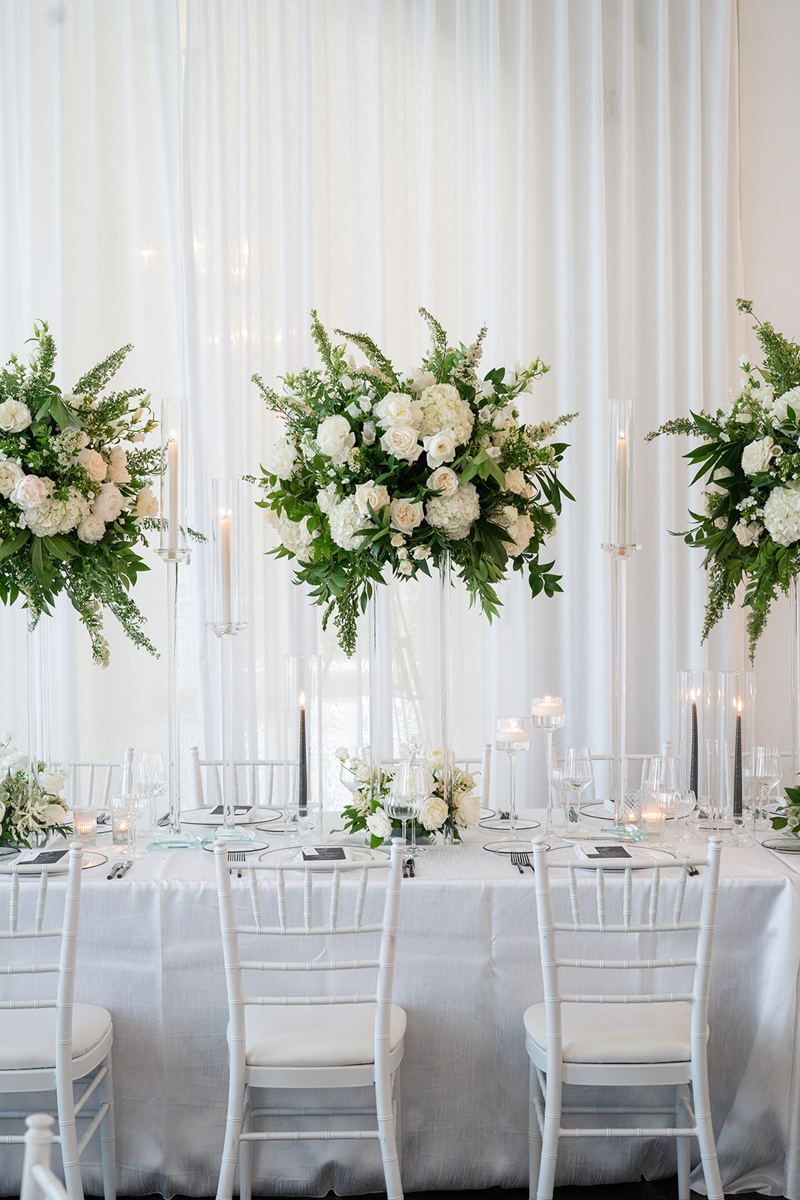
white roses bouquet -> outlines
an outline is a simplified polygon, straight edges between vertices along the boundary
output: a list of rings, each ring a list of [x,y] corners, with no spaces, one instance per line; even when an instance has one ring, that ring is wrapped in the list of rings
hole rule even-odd
[[[37,763],[34,771],[30,772],[27,756],[19,753],[12,747],[10,735],[6,734],[0,740],[0,845],[11,845],[31,848],[31,842],[53,833],[72,833],[72,827],[67,824],[67,805],[58,794],[63,788],[69,769],[65,768],[45,770],[45,763]]]
[[[702,640],[734,602],[737,584],[747,581],[743,604],[750,609],[747,621],[751,661],[778,590],[787,593],[790,582],[800,571],[800,346],[774,330],[770,323],[757,323],[755,330],[765,355],[761,368],[740,359],[742,375],[727,407],[711,415],[703,413],[671,421],[647,436],[648,441],[662,433],[698,434],[704,442],[684,456],[697,468],[694,480],[706,479],[705,513],[689,513],[696,525],[683,535],[687,544],[705,549],[704,566],[709,569],[710,587]],[[738,300],[739,310],[752,315],[752,301]]]
[[[45,322],[34,330],[37,348],[27,366],[13,356],[0,374],[0,600],[8,605],[21,597],[28,608],[31,628],[50,610],[56,596],[65,590],[88,631],[95,661],[107,665],[108,647],[102,632],[102,605],[112,610],[133,642],[156,653],[142,631],[143,616],[128,594],[139,572],[148,570],[134,549],[143,538],[144,527],[155,525],[158,504],[148,484],[159,469],[158,452],[138,446],[155,424],[149,417],[148,397],[142,388],[101,394],[132,347],[125,346],[83,376],[67,396],[54,383],[55,344]]]
[[[417,838],[440,832],[457,841],[461,840],[460,829],[478,825],[480,813],[480,802],[474,775],[462,770],[455,765],[454,754],[450,751],[449,799],[444,798],[444,755],[441,747],[428,752],[424,759],[428,773],[430,792],[421,805],[418,817],[407,822],[407,830],[416,829]],[[353,776],[352,801],[341,810],[345,829],[349,832],[368,831],[373,849],[386,839],[401,832],[400,822],[393,823],[385,810],[383,801],[390,791],[392,777],[389,772],[376,768],[377,777],[373,782],[371,765],[362,759],[349,756],[345,748],[336,752],[344,770]]]
[[[387,567],[396,576],[410,579],[439,565],[447,552],[471,595],[491,620],[501,604],[494,587],[510,566],[527,571],[532,594],[560,592],[559,579],[539,557],[545,538],[553,532],[564,495],[572,499],[556,474],[567,445],[544,443],[575,414],[535,426],[519,424],[518,397],[549,369],[538,358],[526,367],[492,369],[482,380],[477,373],[486,327],[470,347],[450,348],[443,328],[422,308],[434,344],[419,370],[400,374],[368,336],[335,331],[362,351],[368,362],[358,366],[343,346],[333,346],[314,312],[311,330],[324,366],[284,377],[282,395],[265,385],[258,375],[253,376],[269,408],[283,416],[287,435],[274,446],[260,482],[266,497],[260,503],[282,540],[277,554],[297,558],[296,579],[308,582],[316,602],[325,606],[324,624],[334,612],[340,643],[348,655],[354,653],[357,619]]]

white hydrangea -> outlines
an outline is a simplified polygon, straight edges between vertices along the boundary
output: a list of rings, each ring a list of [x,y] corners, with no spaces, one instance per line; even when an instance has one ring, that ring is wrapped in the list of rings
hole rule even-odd
[[[472,524],[480,514],[480,508],[477,489],[473,483],[460,485],[453,496],[441,496],[433,498],[427,502],[425,512],[427,522],[432,526],[443,529],[446,534],[454,540],[462,540],[466,537]]]
[[[310,548],[313,536],[308,529],[308,516],[303,517],[299,522],[289,520],[285,515],[281,514],[278,520],[278,530],[281,541],[285,548],[302,560],[306,556]]]
[[[456,388],[448,384],[434,384],[421,392],[422,416],[419,427],[420,434],[424,437],[431,436],[446,428],[452,429],[456,440],[456,445],[466,443],[471,435],[475,418],[470,405],[462,399]]]
[[[77,489],[72,487],[66,500],[49,499],[39,506],[27,510],[24,514],[25,523],[35,536],[46,537],[69,532],[82,522],[89,512],[89,502]]]
[[[764,525],[776,543],[787,546],[800,539],[800,483],[787,486],[774,488],[764,506],[763,515]]]
[[[267,471],[281,479],[290,479],[295,473],[297,466],[297,448],[295,443],[288,438],[284,437],[277,440],[268,452],[266,466]]]
[[[349,551],[357,549],[361,546],[363,538],[356,536],[357,531],[372,526],[372,522],[369,518],[365,518],[358,506],[355,497],[350,497],[331,508],[328,514],[328,518],[331,535],[335,543],[343,549]]]

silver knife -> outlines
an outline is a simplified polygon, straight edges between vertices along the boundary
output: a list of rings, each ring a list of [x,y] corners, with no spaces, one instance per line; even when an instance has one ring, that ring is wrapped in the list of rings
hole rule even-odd
[[[110,880],[115,878],[120,869],[123,864],[121,861],[117,861],[112,868],[107,877]]]
[[[120,879],[123,877],[133,864],[134,859],[130,859],[121,863],[119,869],[117,870],[115,878]]]

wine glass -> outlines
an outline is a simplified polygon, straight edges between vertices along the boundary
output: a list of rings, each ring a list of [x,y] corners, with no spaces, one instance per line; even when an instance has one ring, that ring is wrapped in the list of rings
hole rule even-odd
[[[558,770],[553,749],[553,735],[555,730],[564,726],[566,720],[564,698],[547,695],[542,697],[534,697],[531,703],[531,726],[542,730],[545,738],[545,758],[547,781],[547,820],[545,835],[553,833],[553,802],[554,772]]]
[[[755,746],[751,776],[754,793],[751,808],[754,832],[757,828],[761,830],[770,829],[769,814],[769,793],[773,787],[781,782],[782,772],[779,752],[777,746]]]
[[[421,803],[427,794],[427,781],[423,764],[417,762],[412,759],[401,762],[397,768],[391,782],[389,793],[384,799],[383,805],[386,813],[392,821],[399,820],[401,824],[402,843],[406,844],[406,828],[408,820],[416,817]]]
[[[592,781],[593,777],[592,763],[589,748],[584,746],[566,748],[565,758],[561,773],[562,777],[562,783],[573,795],[573,802],[567,800],[566,813],[566,822],[568,827],[574,827],[581,823],[581,816],[580,795]]]
[[[530,742],[530,719],[526,716],[496,717],[495,724],[495,748],[506,753],[509,764],[509,804],[507,816],[501,814],[499,819],[481,822],[485,828],[503,829],[508,831],[505,837],[486,844],[484,848],[501,853],[530,852],[530,842],[517,837],[517,829],[527,829],[535,827],[535,823],[519,820],[516,809],[516,758],[517,754],[528,750]]]
[[[155,809],[155,799],[167,793],[167,779],[162,751],[141,751],[138,756],[136,764],[136,780],[138,794],[149,800],[150,818],[150,828],[155,830],[157,823],[157,815]]]

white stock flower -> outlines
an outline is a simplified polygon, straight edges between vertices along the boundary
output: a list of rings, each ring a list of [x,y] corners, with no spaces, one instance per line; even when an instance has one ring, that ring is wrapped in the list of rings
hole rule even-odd
[[[461,398],[456,388],[448,384],[434,384],[423,391],[420,398],[422,403],[422,419],[419,426],[420,433],[424,436],[432,435],[445,428],[452,428],[457,445],[468,442],[474,423],[474,414],[469,404]]]
[[[378,423],[385,429],[397,425],[418,427],[422,414],[422,404],[405,393],[390,392],[378,403],[374,406],[373,411]]]
[[[331,509],[337,502],[337,489],[335,484],[331,483],[324,489],[317,491],[317,503],[321,511],[325,514],[329,513]]]
[[[376,440],[377,430],[375,422],[371,421],[365,421],[362,427],[362,440],[366,446],[372,446]]]
[[[444,466],[440,466],[429,476],[426,482],[429,488],[438,492],[445,497],[452,496],[456,493],[459,486],[459,477],[451,468]]]
[[[408,533],[421,524],[424,518],[424,506],[422,501],[415,502],[408,498],[398,498],[391,501],[391,527],[402,533]]]
[[[534,491],[532,484],[526,479],[522,471],[518,468],[510,468],[505,473],[505,480],[506,490],[510,491],[526,499],[531,499]]]
[[[463,540],[467,535],[472,524],[480,514],[480,509],[477,489],[473,483],[460,484],[455,494],[449,497],[435,497],[427,502],[425,510],[428,523],[441,529],[454,540]]]
[[[773,399],[769,410],[772,420],[779,424],[785,424],[788,420],[787,408],[791,407],[800,418],[800,387],[795,387],[785,392],[780,396]],[[761,392],[758,397],[761,398]]]
[[[416,393],[423,391],[436,383],[436,378],[433,372],[415,369],[412,372],[411,390]]]
[[[288,438],[284,437],[278,439],[269,450],[267,457],[266,470],[284,480],[289,479],[294,475],[297,464],[297,445]]]
[[[400,460],[415,462],[424,450],[418,439],[417,429],[408,425],[396,425],[388,428],[380,440],[380,447],[387,453]]]
[[[424,828],[430,832],[439,829],[447,819],[449,813],[448,806],[442,798],[430,794],[423,802],[420,807],[419,819]]]
[[[0,459],[0,494],[6,498],[10,496],[19,480],[23,478],[25,473],[21,466],[13,460],[7,459]]]
[[[136,497],[135,514],[136,519],[140,520],[144,518],[152,518],[158,515],[158,501],[150,488],[147,485],[139,490]]]
[[[357,531],[370,527],[373,523],[369,518],[365,518],[361,512],[354,497],[350,497],[333,506],[328,514],[328,518],[331,535],[335,543],[346,551],[356,550],[362,545],[363,539],[356,535]]]
[[[737,539],[742,546],[748,546],[757,542],[763,530],[763,526],[756,523],[746,523],[740,522],[733,526],[733,531]]]
[[[385,505],[390,503],[389,493],[385,485],[376,485],[372,479],[356,487],[355,498],[356,502],[362,514],[369,516],[369,506],[377,514]]]
[[[298,523],[282,515],[279,517],[278,530],[281,541],[285,548],[300,559],[304,559],[310,548],[313,536],[308,529],[308,516],[303,517]]]
[[[774,488],[764,506],[763,513],[764,525],[776,543],[787,546],[800,539],[800,483],[787,486]]]
[[[749,443],[742,454],[742,469],[746,475],[753,476],[767,471],[771,460],[775,453],[773,438],[769,436]]]
[[[113,482],[103,483],[89,510],[105,522],[115,521],[125,507],[125,498]]]
[[[77,528],[77,535],[79,540],[87,544],[93,544],[101,540],[105,532],[105,524],[102,519],[94,514],[90,513],[80,522]]]
[[[27,404],[16,400],[10,399],[0,403],[0,431],[18,433],[25,430],[32,423],[32,414]]]
[[[23,475],[16,483],[10,495],[11,501],[20,507],[23,511],[27,511],[42,504],[51,497],[54,486],[53,481],[48,478],[31,475]]]
[[[106,478],[108,466],[104,458],[95,450],[86,448],[80,451],[77,457],[77,463],[85,469],[89,478],[93,482],[100,482]]]
[[[452,428],[446,428],[423,439],[423,443],[427,456],[428,466],[435,469],[444,463],[452,461],[455,455],[456,445],[455,434]]]
[[[131,476],[128,470],[127,459],[127,454],[124,448],[120,446],[116,446],[112,450],[109,457],[109,463],[106,475],[106,479],[111,482],[118,483],[126,483],[130,482]]]
[[[392,832],[392,823],[382,807],[377,807],[375,811],[366,818],[366,826],[372,836],[383,839],[390,837]]]
[[[318,428],[316,439],[316,445],[322,455],[333,458],[340,456],[345,450],[355,446],[355,436],[346,418],[340,415],[334,415],[325,418]]]

